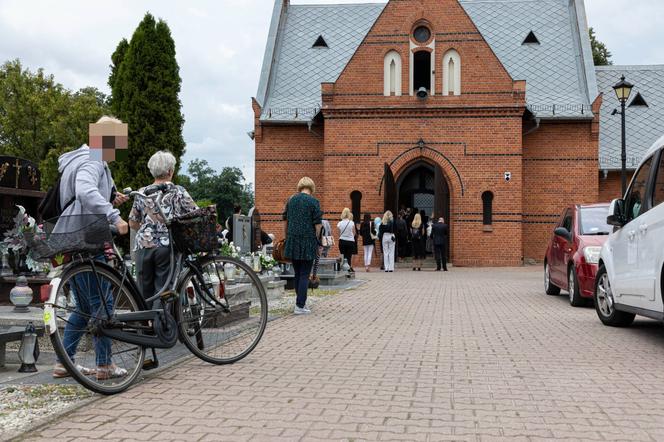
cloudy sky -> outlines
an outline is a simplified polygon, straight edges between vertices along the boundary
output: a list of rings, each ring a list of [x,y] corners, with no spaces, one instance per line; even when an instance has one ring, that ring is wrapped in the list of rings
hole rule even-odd
[[[108,93],[107,80],[111,54],[121,38],[129,38],[147,10],[168,22],[175,40],[182,81],[181,96],[185,118],[184,138],[187,144],[186,162],[194,158],[205,158],[216,168],[236,166],[242,169],[248,181],[254,182],[253,145],[247,134],[253,125],[250,98],[255,95],[274,0],[117,0],[110,2],[83,0],[0,0],[0,61],[18,58],[30,69],[43,68],[69,89],[94,86]],[[585,0],[590,24],[612,52],[615,64],[664,64],[664,0]],[[309,3],[357,3],[363,0],[291,0],[292,4]]]

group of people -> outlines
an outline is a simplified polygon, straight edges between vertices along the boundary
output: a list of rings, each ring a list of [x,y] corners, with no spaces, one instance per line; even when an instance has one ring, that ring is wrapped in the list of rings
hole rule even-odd
[[[354,223],[352,212],[348,208],[344,208],[341,214],[341,220],[337,225],[339,236],[339,250],[344,259],[348,263],[349,271],[354,272],[353,265],[353,256],[358,254],[358,244],[360,237],[364,248],[364,264],[366,272],[370,271],[377,240],[380,245],[383,257],[381,269],[387,272],[393,272],[396,259],[402,260],[406,256],[412,253],[413,261],[413,271],[421,271],[422,261],[426,259],[427,249],[427,240],[431,240],[437,265],[436,271],[447,271],[447,249],[449,234],[449,228],[442,216],[434,222],[427,220],[422,212],[414,211],[412,218],[408,217],[409,211],[400,212],[395,221],[392,211],[386,211],[382,218],[378,217],[372,220],[371,215],[367,212],[359,226]]]
[[[395,251],[400,247],[399,257],[405,256],[406,243],[410,244],[413,255],[413,271],[421,271],[422,262],[426,257],[427,238],[431,238],[437,265],[436,270],[447,271],[447,250],[449,235],[449,228],[442,216],[434,222],[428,223],[421,212],[413,211],[412,219],[408,219],[411,212],[407,211],[400,212],[396,221],[392,212],[387,210],[381,218],[372,219],[370,213],[365,213],[361,223],[355,223],[352,211],[348,208],[344,208],[341,214],[341,220],[336,224],[339,241],[338,245],[340,253],[349,266],[349,271],[353,273],[353,256],[357,255],[360,237],[364,250],[364,264],[366,272],[370,271],[377,240],[382,250],[383,260],[381,268],[386,272],[394,272],[396,256]],[[306,306],[309,279],[314,262],[318,257],[327,255],[331,246],[329,242],[322,239],[333,235],[330,223],[324,219],[319,201],[314,197],[315,185],[311,178],[304,177],[298,182],[297,193],[288,199],[283,214],[285,225],[285,239],[284,256],[292,261],[294,272],[294,285],[296,292],[295,314],[307,314],[311,312]]]
[[[121,218],[119,207],[128,201],[129,197],[117,190],[109,167],[90,147],[84,145],[74,151],[63,154],[59,159],[60,186],[58,190],[60,201],[70,202],[62,212],[54,230],[59,228],[60,224],[85,215],[105,215],[110,225],[114,225],[120,235],[127,234],[130,227],[136,231],[134,246],[139,284],[144,298],[148,299],[157,293],[166,282],[170,264],[170,247],[168,229],[163,218],[152,199],[135,199],[127,221]],[[77,289],[71,289],[77,306],[68,319],[64,331],[64,345],[70,359],[74,362],[78,345],[89,320],[99,310],[103,301],[114,302],[102,292],[104,284],[93,284],[90,275],[84,273],[74,277]],[[98,336],[95,340],[96,367],[85,367],[78,365],[77,369],[84,374],[102,380],[126,376],[127,371],[113,363],[110,339]],[[162,207],[167,217],[177,217],[198,209],[197,205],[185,189],[180,186],[173,186],[163,199]],[[159,151],[149,159],[147,166],[154,179],[153,184],[171,183],[176,169],[176,158],[169,151]],[[54,366],[53,377],[60,378],[71,375],[59,360]],[[119,120],[109,117],[102,117],[97,123],[122,124]],[[105,260],[102,252],[97,260]]]

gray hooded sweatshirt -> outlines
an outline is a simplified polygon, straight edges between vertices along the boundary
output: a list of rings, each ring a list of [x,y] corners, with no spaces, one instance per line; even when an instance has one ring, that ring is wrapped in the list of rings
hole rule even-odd
[[[62,213],[61,217],[90,214],[97,215],[105,215],[110,224],[115,224],[120,218],[120,213],[118,209],[114,208],[110,200],[114,184],[108,165],[105,162],[90,160],[90,149],[86,144],[73,151],[64,154],[59,157],[59,171],[62,175],[60,190],[60,201],[64,205],[75,196],[76,200]],[[77,231],[75,218],[61,218],[56,225],[55,232]],[[65,226],[60,221],[67,221]]]

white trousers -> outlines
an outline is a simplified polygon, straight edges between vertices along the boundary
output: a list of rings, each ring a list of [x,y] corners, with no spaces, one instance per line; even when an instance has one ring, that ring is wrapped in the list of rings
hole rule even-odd
[[[372,257],[374,248],[373,244],[369,245],[364,245],[364,266],[368,268],[371,264]]]
[[[382,238],[383,250],[384,267],[385,271],[394,271],[395,254],[395,243],[392,239],[393,235],[392,233],[384,233]]]

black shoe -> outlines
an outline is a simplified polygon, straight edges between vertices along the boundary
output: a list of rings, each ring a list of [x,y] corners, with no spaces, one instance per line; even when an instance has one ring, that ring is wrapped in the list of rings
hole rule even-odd
[[[414,266],[412,270],[415,271],[416,271],[416,269]]]
[[[418,271],[421,271],[421,268],[418,268]]]
[[[441,271],[441,269],[440,268],[436,268],[436,271]]]

